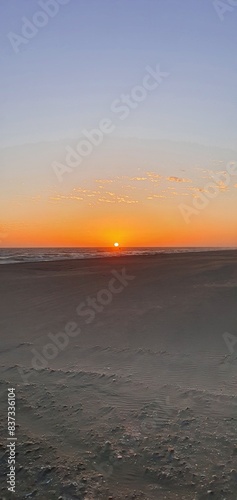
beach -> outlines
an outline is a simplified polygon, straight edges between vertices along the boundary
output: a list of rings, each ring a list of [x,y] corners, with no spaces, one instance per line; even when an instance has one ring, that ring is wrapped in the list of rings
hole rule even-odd
[[[7,390],[14,387],[16,395],[16,476],[17,498],[80,500],[153,500],[196,499],[237,500],[237,450],[236,431],[237,409],[236,381],[237,365],[237,311],[237,250],[139,256],[1,265],[0,270],[1,366],[1,438],[0,457],[2,470],[7,471]],[[11,498],[4,473],[1,477],[0,490],[1,498]]]

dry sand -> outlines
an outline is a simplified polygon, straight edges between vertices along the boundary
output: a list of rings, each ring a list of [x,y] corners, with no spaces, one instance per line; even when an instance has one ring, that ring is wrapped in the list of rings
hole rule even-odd
[[[237,336],[237,251],[99,259],[78,261],[5,265],[0,268],[2,297],[0,305],[1,319],[1,422],[0,464],[3,472],[0,487],[2,498],[14,498],[6,490],[7,454],[6,445],[7,388],[16,387],[17,413],[17,451],[16,498],[80,500],[159,499],[237,499],[237,449],[236,432],[237,410],[236,382],[237,366],[236,354],[229,349],[223,335],[226,331]],[[51,342],[48,335],[65,331],[65,326],[72,322],[77,323],[80,334],[66,337],[67,346],[63,349],[55,348],[51,359],[34,357],[47,351],[46,345]],[[100,292],[107,289],[116,270],[120,273],[124,267],[131,278],[124,287],[118,280],[112,283],[119,293]],[[102,310],[86,313],[83,304],[90,296],[109,302]],[[78,311],[86,314],[80,317]]]

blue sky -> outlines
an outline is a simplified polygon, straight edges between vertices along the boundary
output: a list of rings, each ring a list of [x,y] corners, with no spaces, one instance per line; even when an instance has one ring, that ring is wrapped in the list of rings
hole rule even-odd
[[[42,9],[35,0],[2,0],[0,24],[2,35],[2,87],[1,108],[3,112],[2,130],[2,145],[8,145],[77,136],[83,127],[92,127],[108,112],[112,100],[139,82],[147,64],[153,65],[160,63],[162,70],[170,72],[170,79],[149,100],[123,127],[120,133],[124,136],[133,136],[190,141],[227,147],[235,147],[237,119],[236,107],[237,63],[234,53],[237,39],[236,29],[237,9],[226,13],[222,23],[218,17],[211,0],[104,0],[70,0],[68,4],[59,6],[58,13],[25,45],[20,45],[18,55],[14,51],[7,36],[10,31],[21,35],[23,16],[32,21],[33,14]]]

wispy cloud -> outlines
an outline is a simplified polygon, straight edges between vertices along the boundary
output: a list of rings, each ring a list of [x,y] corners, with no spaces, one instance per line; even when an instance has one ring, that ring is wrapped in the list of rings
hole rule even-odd
[[[172,177],[166,177],[167,181],[171,182],[184,183],[190,183],[193,181],[190,179],[182,178],[174,176],[170,176]]]
[[[49,203],[63,203],[69,202],[82,203],[87,206],[92,207],[108,204],[114,205],[119,204],[135,205],[136,204],[145,204],[150,201],[161,203],[165,200],[177,200],[183,197],[197,198],[200,194],[206,192],[206,183],[202,187],[203,179],[203,175],[212,182],[213,180],[214,171],[206,169],[198,169],[200,175],[195,179],[191,179],[187,177],[171,176],[164,176],[155,171],[145,171],[139,175],[135,175],[131,176],[127,175],[116,176],[109,178],[100,178],[90,181],[90,186],[87,181],[82,185],[74,188],[68,193],[53,192],[48,198]],[[220,192],[226,192],[228,188],[223,180],[216,182]],[[40,200],[40,196],[34,196],[31,200],[35,203]]]

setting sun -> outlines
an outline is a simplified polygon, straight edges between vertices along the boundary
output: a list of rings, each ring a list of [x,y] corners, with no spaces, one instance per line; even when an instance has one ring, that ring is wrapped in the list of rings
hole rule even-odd
[[[119,247],[119,243],[117,242],[115,242],[114,245],[114,247]]]

